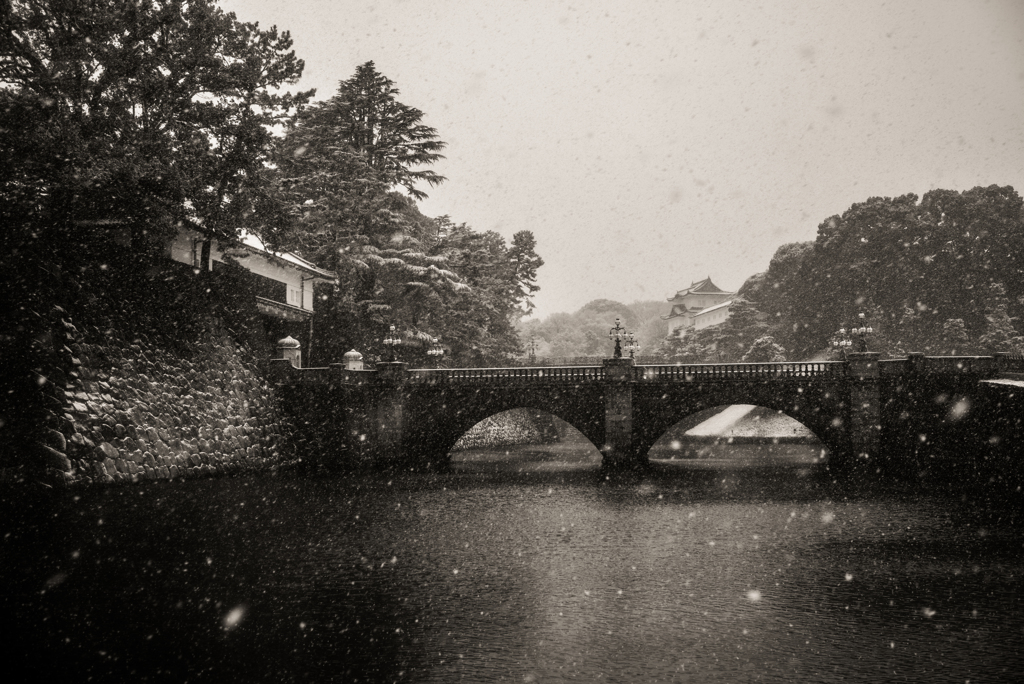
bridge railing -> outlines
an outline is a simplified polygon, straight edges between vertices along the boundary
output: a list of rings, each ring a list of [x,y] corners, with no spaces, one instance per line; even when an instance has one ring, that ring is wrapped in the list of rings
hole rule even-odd
[[[928,372],[935,373],[949,374],[992,375],[996,374],[996,365],[994,357],[926,357],[926,367]]]
[[[633,380],[639,382],[741,382],[793,378],[848,378],[848,363],[840,361],[809,362],[645,365],[633,367]],[[604,366],[549,366],[539,367],[429,369],[414,369],[407,371],[401,381],[416,384],[456,383],[461,384],[487,383],[495,381],[571,384],[603,381],[607,378]],[[996,356],[929,357],[914,354],[907,358],[882,360],[877,363],[880,377],[893,377],[911,374],[969,375],[980,378],[1011,377],[1024,379],[1024,355],[1000,354]],[[278,381],[306,385],[334,384],[359,385],[377,382],[379,372],[372,370],[347,370],[339,363],[326,368],[294,368],[287,362],[275,359],[271,364],[271,373]]]
[[[592,355],[589,356],[538,357],[530,361],[524,361],[524,364],[528,363],[530,367],[543,367],[548,368],[553,367],[576,366],[602,366],[604,361],[608,357]],[[655,365],[663,362],[663,358],[652,355],[638,355],[633,357],[636,365]]]
[[[370,370],[353,370],[347,369],[341,364],[332,364],[331,370],[333,379],[340,379],[343,384],[356,385],[368,384],[374,382],[377,377],[377,372]]]
[[[1024,355],[1017,353],[1003,353],[997,355],[997,364],[999,371],[1005,373],[1020,374],[1024,373]]]
[[[332,368],[326,367],[293,368],[288,362],[280,363],[281,360],[275,360],[277,369],[280,375],[286,377],[290,383],[299,384],[309,384],[313,385],[328,384],[332,381]]]
[[[1001,372],[1012,369],[1012,361],[1008,364],[1005,360],[990,356],[959,356],[955,357],[912,355],[908,358],[883,360],[879,362],[879,374],[884,378],[916,373],[920,374],[971,375],[985,378],[994,377]]]
[[[530,383],[541,382],[553,382],[570,383],[602,381],[605,377],[605,369],[600,366],[567,366],[563,367],[534,367],[488,368],[436,369],[419,369],[409,370],[408,382],[423,384],[450,383],[486,383],[497,379],[518,381]]]
[[[634,378],[639,381],[722,382],[729,381],[748,381],[762,379],[824,377],[846,377],[846,363],[837,362],[801,362],[667,365],[639,366],[634,368]]]
[[[890,377],[899,376],[909,372],[910,366],[910,361],[904,357],[900,359],[892,359],[880,360],[878,365],[880,377]]]

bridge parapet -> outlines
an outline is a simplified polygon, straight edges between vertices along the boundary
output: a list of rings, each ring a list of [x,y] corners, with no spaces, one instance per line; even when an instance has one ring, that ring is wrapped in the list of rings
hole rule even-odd
[[[277,384],[282,384],[306,386],[341,384],[348,385],[363,385],[378,382],[379,373],[372,370],[347,370],[343,364],[332,364],[328,367],[295,368],[286,360],[273,358],[270,362],[270,379]]]
[[[744,382],[791,378],[799,379],[816,377],[836,379],[849,377],[849,363],[841,361],[803,362],[704,364],[676,364],[633,366],[632,377],[635,382]],[[602,382],[608,379],[604,366],[548,366],[542,367],[425,369],[400,369],[401,382],[413,384],[474,384],[499,382],[524,383],[561,383]],[[911,374],[965,375],[986,378],[1024,375],[1024,355],[1000,353],[993,356],[973,356],[943,357],[911,353],[907,358],[878,361],[879,376],[891,378]],[[377,370],[347,370],[343,364],[332,364],[326,368],[295,368],[285,360],[272,360],[270,365],[273,381],[301,385],[332,384],[361,385],[377,382],[382,378]]]
[[[906,359],[892,359],[879,362],[880,376],[885,377],[894,377],[910,374],[968,375],[988,378],[1011,370],[1017,362],[1024,369],[1024,363],[1009,359],[1009,355],[985,356],[969,356],[947,357],[926,356],[918,353],[910,353]]]
[[[505,381],[531,383],[564,383],[599,382],[605,380],[605,369],[601,367],[579,366],[567,367],[536,367],[490,368],[434,369],[417,369],[409,371],[407,382],[421,384],[456,383],[465,384],[490,383],[494,381]]]
[[[634,369],[634,379],[638,381],[711,382],[747,382],[768,379],[821,377],[838,378],[847,376],[847,364],[843,362],[787,362],[783,363],[748,363],[639,366]]]
[[[351,370],[346,368],[344,364],[331,364],[330,371],[330,379],[336,382],[347,385],[363,385],[372,383],[377,381],[378,373],[373,370]]]
[[[903,375],[910,372],[911,366],[911,360],[907,358],[902,359],[892,359],[879,361],[879,373],[881,377],[895,377]]]
[[[997,353],[995,356],[996,363],[999,374],[1005,378],[1021,380],[1024,379],[1024,354]]]
[[[947,374],[960,374],[986,376],[995,374],[997,370],[994,357],[980,357],[925,357],[925,372]]]

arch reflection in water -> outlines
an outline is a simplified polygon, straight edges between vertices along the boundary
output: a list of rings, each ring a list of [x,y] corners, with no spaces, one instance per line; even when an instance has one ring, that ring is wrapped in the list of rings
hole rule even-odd
[[[493,471],[536,472],[554,470],[586,470],[600,468],[602,460],[599,450],[575,427],[548,412],[526,408],[520,408],[497,413],[477,423],[459,439],[449,454],[452,469],[471,471]]]
[[[691,415],[670,428],[652,447],[648,454],[649,459],[656,461],[676,461],[691,467],[737,468],[767,466],[791,466],[808,467],[826,463],[830,452],[817,436],[803,424],[781,412],[759,406],[741,404],[710,408]]]

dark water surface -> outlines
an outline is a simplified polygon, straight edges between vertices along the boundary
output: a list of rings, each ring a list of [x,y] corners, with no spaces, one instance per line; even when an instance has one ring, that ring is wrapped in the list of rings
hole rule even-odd
[[[4,649],[8,673],[27,665],[27,680],[71,681],[608,682],[969,682],[1019,681],[1024,673],[1024,535],[1013,517],[919,494],[843,495],[802,467],[763,470],[672,465],[640,479],[608,481],[587,460],[522,452],[503,459],[464,458],[452,475],[370,475],[309,480],[294,476],[174,482],[3,502],[2,558]]]

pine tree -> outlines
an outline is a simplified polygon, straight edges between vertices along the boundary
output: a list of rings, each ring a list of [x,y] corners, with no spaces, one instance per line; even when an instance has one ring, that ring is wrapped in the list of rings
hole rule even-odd
[[[424,112],[396,100],[399,93],[394,82],[377,72],[373,61],[359,66],[353,76],[339,84],[338,92],[328,101],[313,107],[303,114],[300,126],[315,127],[322,141],[340,153],[355,153],[386,184],[404,187],[414,199],[425,199],[427,194],[415,186],[419,181],[434,187],[447,180],[431,170],[414,168],[433,164],[444,157],[440,153],[447,144],[437,139],[437,130],[422,123]]]
[[[516,287],[513,296],[516,306],[520,308],[522,315],[529,315],[533,310],[532,296],[540,289],[536,283],[537,271],[545,263],[536,252],[536,239],[531,231],[525,230],[514,233],[509,255],[512,262]]]
[[[745,363],[772,362],[779,362],[786,361],[785,349],[775,342],[774,338],[769,335],[765,335],[756,339],[746,353],[742,356],[741,361]]]

